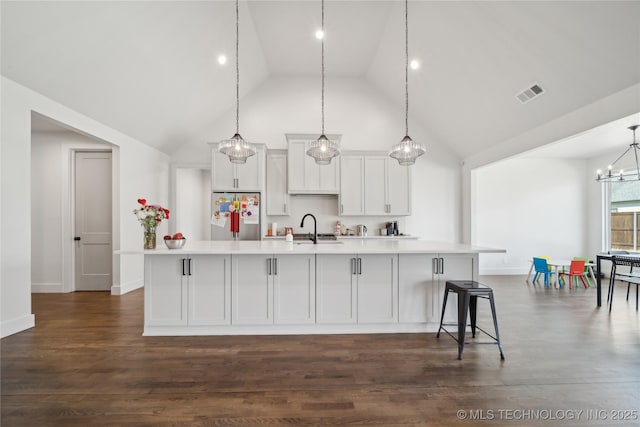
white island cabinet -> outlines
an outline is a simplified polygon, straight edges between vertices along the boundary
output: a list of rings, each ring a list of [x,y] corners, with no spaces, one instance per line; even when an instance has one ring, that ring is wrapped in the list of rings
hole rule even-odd
[[[410,240],[359,239],[330,244],[293,244],[275,240],[223,242],[207,241],[197,242],[189,241],[183,249],[173,251],[162,248],[144,251],[145,265],[145,335],[207,335],[432,332],[438,329],[445,280],[472,280],[478,277],[479,253],[496,253],[504,250],[463,245]],[[455,321],[456,308],[455,298],[451,300],[446,318]]]
[[[255,254],[253,255],[234,255],[232,280],[233,320],[234,325],[297,324],[309,324],[315,322],[315,257],[311,255],[293,255]]]
[[[204,325],[223,325],[230,324],[230,255],[169,255],[162,257],[145,257],[145,324],[155,326]]]

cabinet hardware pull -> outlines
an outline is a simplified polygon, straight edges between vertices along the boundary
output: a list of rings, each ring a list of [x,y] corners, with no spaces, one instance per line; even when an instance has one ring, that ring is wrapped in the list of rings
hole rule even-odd
[[[361,258],[357,258],[358,274],[361,275],[362,273],[362,262]]]
[[[356,266],[355,268],[356,262],[356,258],[351,258],[351,274],[356,274]]]
[[[182,276],[183,276],[187,275],[185,273],[185,259],[183,259],[185,258],[181,259],[182,265]]]
[[[190,257],[188,260],[188,276],[191,276],[192,274],[192,260]]]
[[[438,274],[438,267],[437,258],[432,258],[432,268],[433,274]]]
[[[439,274],[444,274],[444,258],[439,258]]]
[[[271,258],[267,258],[267,273],[268,275],[272,275],[272,260]]]
[[[274,268],[273,266],[274,271],[273,275],[278,275],[278,258],[273,258],[273,262]]]

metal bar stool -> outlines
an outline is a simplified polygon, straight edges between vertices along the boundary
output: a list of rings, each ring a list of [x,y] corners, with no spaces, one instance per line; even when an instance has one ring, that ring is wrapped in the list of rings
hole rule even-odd
[[[465,336],[467,321],[467,313],[470,313],[470,320],[472,335],[475,339],[476,328],[494,340],[491,342],[475,342],[472,344],[497,344],[500,352],[500,358],[504,361],[504,356],[501,345],[499,334],[492,288],[475,281],[446,281],[441,320],[437,336],[439,338],[441,329],[455,340],[458,344],[458,359],[461,360],[465,342]],[[476,325],[477,298],[488,299],[490,303],[495,333],[495,337]],[[452,323],[448,324],[443,323],[447,300],[449,292],[455,292],[458,297],[458,321],[456,325]],[[444,326],[454,326],[458,326],[457,337],[451,334]]]

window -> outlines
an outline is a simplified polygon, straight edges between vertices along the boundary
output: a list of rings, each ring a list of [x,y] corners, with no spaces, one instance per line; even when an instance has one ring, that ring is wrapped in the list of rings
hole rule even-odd
[[[610,190],[609,205],[610,219],[609,236],[610,248],[614,250],[640,251],[640,181],[615,181],[610,183]]]

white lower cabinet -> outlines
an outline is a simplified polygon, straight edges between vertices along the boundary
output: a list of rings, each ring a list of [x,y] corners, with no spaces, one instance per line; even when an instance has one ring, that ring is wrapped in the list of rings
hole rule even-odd
[[[355,256],[341,255],[316,255],[317,291],[317,324],[353,324],[357,322],[357,277],[354,273],[354,262]]]
[[[376,254],[374,255],[359,255],[356,262],[358,286],[358,323],[393,323],[398,322],[398,312],[397,305],[398,285],[397,264],[398,254]]]
[[[167,255],[165,256],[145,257],[145,325],[154,326],[215,325],[225,325],[230,323],[230,255],[193,255],[189,256]]]
[[[440,319],[445,286],[447,280],[473,280],[477,275],[477,255],[471,254],[399,254],[399,310],[401,323],[439,323]],[[457,320],[457,300],[455,294],[450,294],[445,315],[445,321],[451,322]]]
[[[317,312],[317,323],[393,323],[398,321],[397,302],[397,254],[373,255],[355,255],[317,255],[317,293],[318,297]]]
[[[233,255],[232,266],[232,325],[287,324],[302,324],[315,322],[315,257],[311,255]]]

